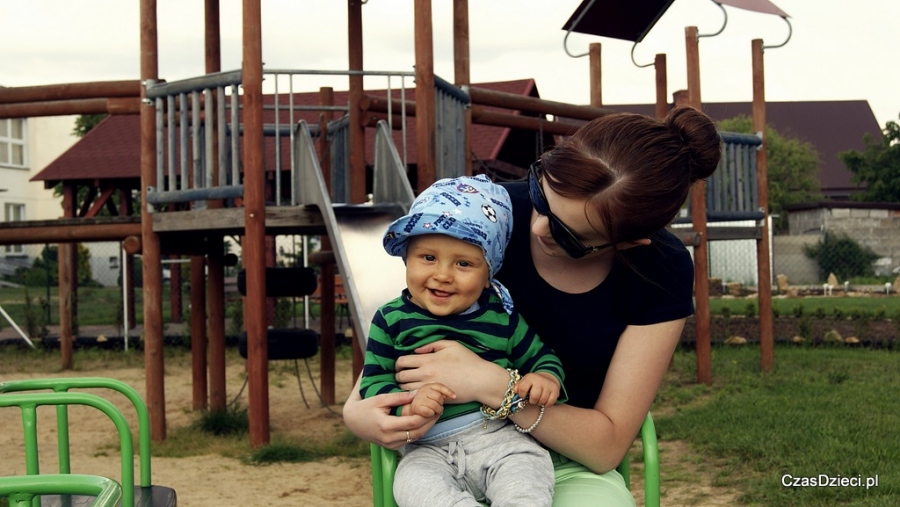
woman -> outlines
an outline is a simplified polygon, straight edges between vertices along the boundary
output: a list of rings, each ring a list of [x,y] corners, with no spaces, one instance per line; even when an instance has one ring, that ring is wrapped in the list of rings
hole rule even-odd
[[[520,427],[529,428],[542,418],[530,433],[554,453],[557,480],[554,506],[594,504],[633,505],[634,501],[615,469],[630,447],[650,407],[681,334],[685,320],[692,312],[693,263],[682,243],[664,229],[678,213],[693,182],[711,175],[719,162],[721,141],[713,121],[693,108],[675,108],[664,120],[624,113],[594,119],[531,166],[528,181],[507,185],[515,210],[513,238],[498,279],[507,287],[520,313],[561,359],[567,375],[568,402],[541,410],[533,404],[509,416]],[[501,404],[510,378],[504,369],[481,360],[455,342],[441,340],[397,361],[397,380],[404,389],[414,390],[429,382],[442,382],[457,394],[456,403],[475,400],[494,408]],[[344,407],[344,420],[351,431],[365,440],[396,449],[425,433],[434,423],[434,419],[389,416],[391,406],[410,403],[411,393],[397,393],[361,400],[355,390]]]

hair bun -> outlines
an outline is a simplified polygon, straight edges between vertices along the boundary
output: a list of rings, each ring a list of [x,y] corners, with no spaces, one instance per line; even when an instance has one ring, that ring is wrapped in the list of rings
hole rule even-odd
[[[665,119],[667,127],[677,133],[684,142],[686,148],[690,153],[690,183],[710,177],[718,166],[721,155],[721,138],[715,125],[711,118],[702,112],[692,107],[682,106],[671,110]]]

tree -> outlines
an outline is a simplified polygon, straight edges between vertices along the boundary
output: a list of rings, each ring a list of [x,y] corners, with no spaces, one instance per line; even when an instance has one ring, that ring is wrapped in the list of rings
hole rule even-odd
[[[104,119],[106,118],[107,114],[85,114],[77,117],[75,121],[75,126],[73,129],[72,134],[78,137],[82,137],[86,134]]]
[[[18,268],[9,281],[27,286],[58,285],[58,248],[54,246],[45,246],[40,256],[35,258],[30,268]],[[77,282],[78,286],[90,286],[98,284],[92,279],[91,254],[89,249],[79,242],[77,246],[78,256],[77,261],[78,277]]]
[[[773,218],[773,228],[775,233],[786,232],[788,228],[787,216],[783,211],[785,205],[822,200],[818,176],[819,168],[819,154],[810,143],[783,135],[768,125],[766,129],[769,214],[778,216]],[[719,129],[724,132],[747,133],[754,133],[752,119],[745,115],[719,121]]]
[[[857,184],[865,184],[866,188],[860,192],[854,194],[850,197],[855,201],[872,202],[900,202],[900,125],[893,121],[888,121],[884,127],[882,139],[878,141],[871,134],[866,133],[863,138],[865,149],[862,153],[853,149],[839,153],[838,157],[853,174],[852,181]]]

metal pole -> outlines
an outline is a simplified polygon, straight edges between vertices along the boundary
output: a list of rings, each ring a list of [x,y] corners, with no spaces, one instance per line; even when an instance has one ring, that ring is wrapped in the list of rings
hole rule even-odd
[[[18,326],[14,321],[2,307],[0,304],[0,312],[19,334],[28,344],[33,350],[35,347],[31,340],[27,336]]]

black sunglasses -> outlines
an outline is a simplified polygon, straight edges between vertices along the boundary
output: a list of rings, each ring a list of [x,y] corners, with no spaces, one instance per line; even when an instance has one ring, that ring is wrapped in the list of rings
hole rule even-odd
[[[542,167],[539,159],[529,167],[529,195],[534,208],[537,213],[548,218],[551,235],[555,241],[570,258],[578,259],[590,253],[602,250],[611,247],[614,243],[609,243],[597,246],[587,247],[577,238],[573,231],[551,212],[545,195],[538,178],[538,173]]]

